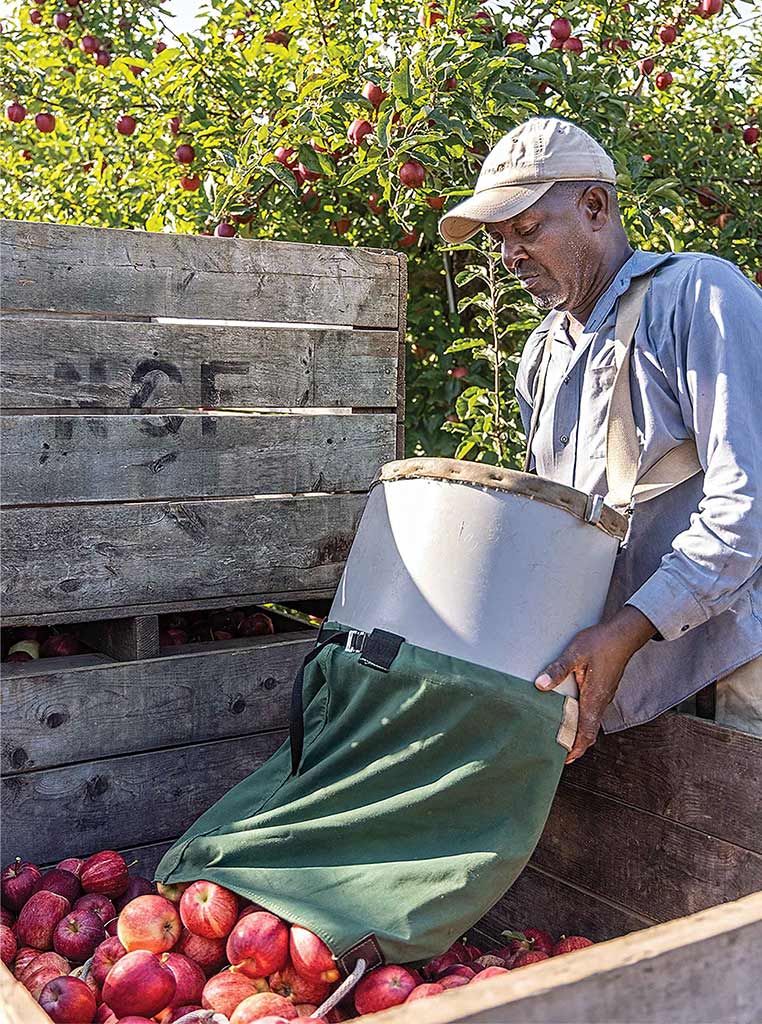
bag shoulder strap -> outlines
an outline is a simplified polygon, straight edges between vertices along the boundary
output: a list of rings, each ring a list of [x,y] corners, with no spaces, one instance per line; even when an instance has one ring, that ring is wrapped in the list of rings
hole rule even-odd
[[[651,281],[651,273],[635,279],[626,293],[619,298],[615,332],[615,360],[617,368],[608,413],[606,448],[606,469],[608,488],[605,503],[616,509],[631,509],[634,505],[651,499],[673,488],[702,470],[695,443],[692,439],[686,439],[668,452],[638,480],[640,449],[633,412],[630,384],[630,365],[635,331],[641,315],[645,296]]]

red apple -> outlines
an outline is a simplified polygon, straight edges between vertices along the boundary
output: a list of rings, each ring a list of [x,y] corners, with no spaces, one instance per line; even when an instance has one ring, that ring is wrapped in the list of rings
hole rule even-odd
[[[35,117],[35,124],[38,130],[43,133],[50,133],[54,131],[56,124],[56,119],[53,114],[46,112],[40,112]]]
[[[127,953],[116,962],[109,972],[103,984],[103,1001],[120,1017],[130,1013],[152,1016],[169,1005],[175,994],[176,982],[172,971],[151,952],[141,949]]]
[[[238,898],[233,892],[213,882],[202,880],[191,884],[182,895],[179,906],[179,910],[183,925],[194,934],[207,938],[223,938],[230,934],[238,918]]]
[[[295,154],[295,149],[288,147],[280,146],[276,148],[274,155],[276,161],[287,167],[292,168],[298,164],[298,158]]]
[[[555,18],[550,25],[550,32],[552,36],[563,41],[569,38],[571,34],[572,28],[570,21],[565,18]]]
[[[32,959],[20,972],[17,968],[16,976],[18,981],[25,986],[35,999],[39,999],[40,994],[48,983],[56,978],[68,975],[70,968],[67,960],[54,952],[45,952]]]
[[[673,43],[677,36],[676,28],[672,25],[664,25],[659,29],[657,34],[660,41],[666,45]]]
[[[63,896],[72,904],[81,896],[82,892],[79,878],[70,871],[59,868],[54,868],[47,872],[43,876],[37,883],[35,891],[46,891],[55,892]]]
[[[377,109],[381,103],[388,95],[380,86],[373,82],[366,82],[362,90],[362,95],[371,102],[371,103]]]
[[[290,999],[293,1003],[310,1002],[320,1005],[326,999],[330,992],[330,984],[326,982],[309,980],[301,976],[291,964],[269,977],[270,989]]]
[[[259,1021],[271,1014],[277,1021],[280,1017],[292,1021],[297,1015],[296,1010],[291,1002],[279,995],[269,992],[262,992],[244,999],[234,1011],[229,1024],[251,1024],[255,1021]]]
[[[404,1001],[408,1003],[439,994],[445,991],[444,987],[438,983],[427,983],[416,986]]]
[[[221,968],[226,959],[225,940],[221,939],[209,939],[197,936],[187,930],[183,929],[174,950],[187,956],[198,963],[208,977]]]
[[[268,615],[259,612],[247,616],[239,623],[238,628],[239,635],[243,636],[266,635],[275,633],[275,629],[272,621]]]
[[[266,42],[268,42],[286,47],[289,45],[290,37],[287,32],[280,30],[276,30],[269,33],[264,37]]]
[[[469,980],[483,969],[483,965],[474,960],[471,964],[459,963],[453,965],[436,975],[436,981],[440,982],[443,978],[455,975],[463,977]],[[499,965],[504,965],[501,960]]]
[[[174,1009],[184,1004],[200,1003],[206,980],[205,976],[200,966],[187,956],[174,952],[165,953],[160,957],[161,963],[168,966],[175,978],[176,986],[175,994],[169,1006]]]
[[[8,120],[14,123],[21,123],[25,118],[27,113],[27,109],[17,101],[15,101],[8,104],[6,108],[6,116]]]
[[[188,642],[188,635],[184,630],[177,628],[171,628],[160,632],[160,645],[164,646],[184,644]],[[191,176],[184,176],[180,178],[180,184],[183,189],[189,191],[197,191],[200,185],[200,178],[196,175]]]
[[[84,859],[78,858],[68,858],[63,860],[56,865],[57,868],[68,871],[75,875],[78,879],[81,878],[82,871],[85,863]]]
[[[220,222],[215,228],[214,234],[218,237],[228,238],[236,236],[236,230],[235,225],[228,222]],[[232,637],[231,633],[228,638]],[[227,639],[223,637],[222,639]]]
[[[399,169],[399,177],[402,184],[409,188],[418,188],[422,185],[426,175],[426,171],[423,165],[414,160],[409,160],[401,165]]]
[[[305,978],[312,981],[332,983],[338,980],[339,974],[333,955],[328,947],[319,937],[309,930],[301,926],[295,924],[290,928],[289,943],[290,959],[297,972]]]
[[[443,208],[445,201],[445,197],[439,196],[431,196],[426,198],[427,205],[432,209],[436,210],[440,210]]]
[[[495,966],[491,966],[476,974],[468,984],[472,984],[486,980],[496,976],[509,973],[508,969],[504,967]]]
[[[331,224],[333,228],[339,236],[346,234],[351,226],[351,220],[345,217],[338,219]]]
[[[203,989],[201,1000],[203,1008],[210,1009],[223,1014],[229,1018],[237,1006],[245,999],[263,990],[264,981],[258,985],[252,980],[241,974],[225,971],[210,978],[206,983]]]
[[[176,908],[170,901],[159,895],[144,895],[136,898],[126,905],[119,915],[117,926],[117,936],[127,951],[144,950],[154,953],[166,952],[174,947],[180,935],[181,929],[180,917]]]
[[[162,40],[160,39],[155,42],[154,47],[154,52],[158,55],[167,49],[167,44]]]
[[[748,145],[755,145],[759,139],[760,131],[758,127],[754,126],[748,126],[743,131],[743,141]]]
[[[1,923],[0,928],[0,961],[8,967],[15,958],[17,950],[17,943],[15,935],[10,926]]]
[[[504,45],[514,45],[518,44],[523,45],[528,45],[528,38],[522,31],[510,31],[505,35]]]
[[[418,229],[413,229],[413,230],[403,233],[399,240],[399,245],[406,248],[410,248],[414,246],[418,243],[420,236]]]
[[[71,21],[71,16],[63,12],[59,12],[54,15],[53,22],[55,27],[63,31],[64,31],[68,28]]]
[[[368,198],[368,206],[372,213],[378,215],[382,214],[384,208],[380,201],[382,197],[377,193],[372,193]]]
[[[83,53],[94,54],[100,49],[100,42],[96,37],[85,33],[79,40],[79,47]]]
[[[91,973],[97,983],[102,986],[106,977],[114,964],[126,955],[126,951],[116,935],[105,939],[95,950],[93,954],[93,962],[91,968]]]
[[[282,969],[287,964],[289,947],[289,929],[278,917],[265,911],[259,911],[241,918],[236,924],[228,937],[226,947],[227,958],[234,968],[250,978],[264,977]]]
[[[42,14],[39,10],[33,9],[29,13],[29,17],[32,24],[40,24],[42,20]]]
[[[172,135],[176,136],[179,134],[181,126],[181,116],[175,116],[170,118],[168,122],[168,126]]]
[[[116,1016],[110,1008],[103,1002],[98,1008],[94,1020],[94,1024],[119,1024]]]
[[[128,136],[132,135],[136,129],[137,125],[136,119],[130,115],[123,114],[118,116],[115,122],[115,126],[118,132],[123,135]]]
[[[756,271],[755,275],[755,279],[756,283],[762,286],[762,269]]]
[[[355,990],[354,999],[356,1009],[359,1014],[373,1013],[403,1003],[416,986],[415,980],[405,968],[395,965],[390,965],[375,969],[362,979]]]
[[[438,982],[445,990],[464,986],[470,983],[470,979],[460,975],[453,974],[440,978]]]
[[[41,878],[42,874],[38,867],[30,862],[22,861],[20,857],[3,869],[0,884],[0,897],[4,906],[17,914],[36,889],[37,883]]]
[[[17,940],[25,946],[32,946],[41,950],[53,950],[53,935],[57,924],[69,911],[71,906],[68,900],[60,894],[42,890],[32,895],[21,910],[16,926]]]
[[[594,944],[590,939],[580,936],[564,936],[555,945],[552,952],[554,957],[560,955],[588,947]]]
[[[658,90],[667,90],[673,83],[673,75],[669,72],[660,72],[655,79],[655,85]]]
[[[705,19],[720,13],[723,7],[723,0],[701,0],[698,8],[698,12],[701,17]]]
[[[526,966],[549,958],[549,954],[543,950],[538,949],[534,950],[522,950],[515,954],[510,963],[511,970]]]
[[[56,926],[53,936],[53,944],[56,952],[77,963],[83,963],[92,956],[97,946],[105,940],[105,932],[103,923],[98,915],[92,910],[75,910],[63,917]]]
[[[92,1021],[97,1009],[95,997],[86,984],[78,978],[65,976],[49,981],[39,996],[39,1003],[55,1024],[88,1024]]]
[[[147,895],[155,895],[154,884],[144,877],[140,876],[130,876],[127,888],[124,894],[119,897],[115,904],[117,911],[120,911],[130,902],[140,896]]]
[[[638,62],[638,67],[642,75],[649,75],[653,72],[655,65],[653,58],[644,58]]]
[[[30,963],[41,955],[40,951],[32,947],[20,947],[15,956],[13,972],[15,977],[20,980],[21,974]]]
[[[373,128],[371,124],[366,120],[360,119],[356,119],[351,124],[347,132],[347,137],[349,142],[356,147],[360,146],[366,136],[372,134]]]
[[[103,894],[95,893],[90,893],[82,896],[77,900],[73,907],[74,911],[88,910],[97,914],[103,924],[105,925],[117,916],[115,907],[111,900]]]
[[[128,869],[125,861],[116,851],[106,850],[95,854],[87,859],[83,868],[81,878],[82,887],[86,893],[100,893],[110,897],[117,897],[126,891],[129,880]]]
[[[583,43],[578,37],[570,36],[569,38],[563,41],[561,49],[576,53],[582,52],[583,48]]]
[[[0,925],[4,925],[12,929],[15,924],[16,917],[7,907],[0,906]]]
[[[178,904],[183,893],[187,889],[191,883],[186,882],[182,882],[167,884],[159,882],[157,884],[158,893],[171,902]]]
[[[180,144],[175,151],[175,158],[178,163],[188,164],[192,163],[195,157],[195,151],[193,146],[189,144]]]

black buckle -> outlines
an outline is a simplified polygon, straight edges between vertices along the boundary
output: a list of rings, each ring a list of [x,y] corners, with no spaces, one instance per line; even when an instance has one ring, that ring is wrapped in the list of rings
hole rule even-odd
[[[376,967],[383,965],[385,961],[379,944],[374,934],[372,932],[352,946],[335,959],[341,969],[347,976],[351,973],[360,958],[366,961],[366,972]]]
[[[382,671],[388,672],[398,653],[401,646],[405,641],[404,637],[381,629],[374,628],[370,634],[366,635],[359,663]]]

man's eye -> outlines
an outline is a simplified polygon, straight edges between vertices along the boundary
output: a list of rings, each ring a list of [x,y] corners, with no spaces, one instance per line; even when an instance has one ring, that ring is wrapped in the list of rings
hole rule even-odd
[[[528,237],[534,234],[537,230],[537,225],[523,231],[516,232],[521,237]]]

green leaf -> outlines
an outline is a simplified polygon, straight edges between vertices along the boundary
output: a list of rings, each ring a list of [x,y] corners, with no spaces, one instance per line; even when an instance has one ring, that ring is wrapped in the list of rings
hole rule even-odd
[[[410,73],[410,65],[408,57],[403,57],[392,73],[391,80],[393,96],[406,102],[411,100],[413,92],[413,88]]]
[[[380,162],[380,158],[374,158],[365,161],[365,162],[354,167],[343,176],[340,182],[340,186],[344,186],[367,176],[377,170]]]
[[[276,161],[267,164],[264,169],[274,178],[282,184],[295,196],[299,194],[295,178],[292,172]]]

